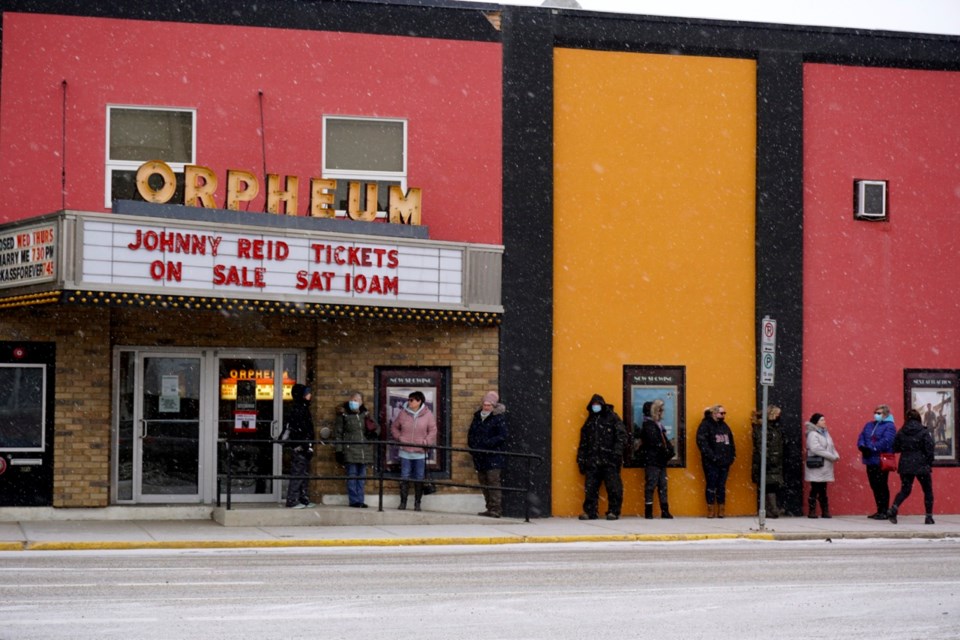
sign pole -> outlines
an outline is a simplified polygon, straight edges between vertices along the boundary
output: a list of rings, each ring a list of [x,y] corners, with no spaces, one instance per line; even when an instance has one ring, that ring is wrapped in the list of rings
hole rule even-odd
[[[775,377],[776,321],[768,316],[764,316],[761,326],[761,345],[760,352],[762,396],[762,408],[760,467],[758,510],[759,526],[760,531],[765,530],[766,510],[765,511],[768,424],[767,420],[768,410],[768,387],[773,386]]]

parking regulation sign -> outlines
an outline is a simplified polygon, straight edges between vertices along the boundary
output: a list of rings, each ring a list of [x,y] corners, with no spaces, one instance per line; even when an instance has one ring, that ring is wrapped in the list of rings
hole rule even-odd
[[[768,317],[764,317],[761,324],[760,374],[760,381],[761,385],[773,385],[775,376],[775,359],[776,337],[776,321]]]

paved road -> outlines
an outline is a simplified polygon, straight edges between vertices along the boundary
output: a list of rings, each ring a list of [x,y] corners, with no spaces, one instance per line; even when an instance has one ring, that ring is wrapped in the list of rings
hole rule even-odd
[[[680,543],[590,543],[448,547],[317,549],[261,549],[205,551],[17,552],[0,554],[0,639],[274,639],[487,639],[603,639],[607,638],[808,640],[817,638],[954,640],[960,631],[960,540],[938,540],[802,542],[723,541]]]

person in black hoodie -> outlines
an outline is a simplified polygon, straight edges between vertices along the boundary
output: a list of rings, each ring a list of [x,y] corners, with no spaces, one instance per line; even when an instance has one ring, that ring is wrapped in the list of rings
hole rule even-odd
[[[722,405],[716,405],[705,410],[704,417],[697,430],[696,442],[701,454],[706,484],[705,496],[708,508],[708,518],[724,517],[725,487],[729,469],[736,456],[735,444],[731,430],[725,421],[726,411]]]
[[[901,488],[888,512],[889,522],[896,524],[899,507],[911,493],[914,479],[918,481],[923,491],[926,517],[925,524],[934,524],[933,513],[934,499],[932,481],[932,465],[934,461],[934,442],[932,434],[921,422],[920,414],[916,409],[909,409],[905,415],[905,424],[896,434],[893,445],[893,452],[901,454],[897,470],[901,479]]]
[[[578,517],[582,520],[598,519],[599,490],[601,483],[605,484],[608,500],[607,520],[615,520],[619,519],[623,497],[623,487],[621,477],[621,470],[624,449],[627,439],[627,430],[620,417],[613,409],[613,405],[607,404],[601,395],[594,394],[587,406],[588,415],[581,429],[577,457],[577,463],[580,471],[585,477],[585,496],[583,504],[584,513]]]
[[[661,519],[672,519],[669,509],[667,485],[667,464],[674,457],[675,451],[661,422],[664,411],[664,402],[658,399],[651,402],[645,402],[642,408],[643,420],[640,432],[640,443],[639,456],[644,469],[645,477],[644,497],[645,501],[644,514],[645,519],[653,519],[653,496],[655,489],[659,496]]]
[[[288,488],[285,507],[299,509],[313,507],[314,503],[310,501],[307,490],[308,486],[309,466],[314,452],[313,445],[315,434],[309,403],[312,396],[310,388],[302,384],[294,384],[291,390],[292,402],[290,409],[284,414],[284,428],[280,440],[291,442],[288,446],[291,450]]]

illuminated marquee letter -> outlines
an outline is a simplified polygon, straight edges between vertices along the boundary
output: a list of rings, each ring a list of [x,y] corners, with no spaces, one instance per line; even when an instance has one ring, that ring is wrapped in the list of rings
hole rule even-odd
[[[136,177],[137,190],[146,202],[161,204],[167,203],[174,195],[176,188],[176,177],[171,168],[163,161],[155,160],[144,163],[138,170]],[[159,175],[163,181],[163,185],[158,189],[153,189],[148,182],[153,175]]]
[[[188,206],[212,208],[216,208],[213,196],[217,187],[217,178],[214,172],[206,167],[195,165],[186,165],[185,170],[185,189],[184,204]]]
[[[285,215],[298,215],[298,200],[299,178],[295,176],[286,176],[284,180],[285,184],[285,188],[281,189],[280,184],[280,176],[276,174],[268,174],[267,199],[267,212],[275,214],[280,213],[280,204],[282,201],[285,205],[284,210]]]
[[[227,191],[226,208],[230,210],[238,210],[240,202],[249,202],[253,200],[259,192],[259,184],[256,178],[251,172],[230,169],[227,173]]]
[[[402,224],[421,225],[421,205],[422,197],[420,188],[410,188],[404,197],[401,187],[391,184],[389,192],[389,223]]]

